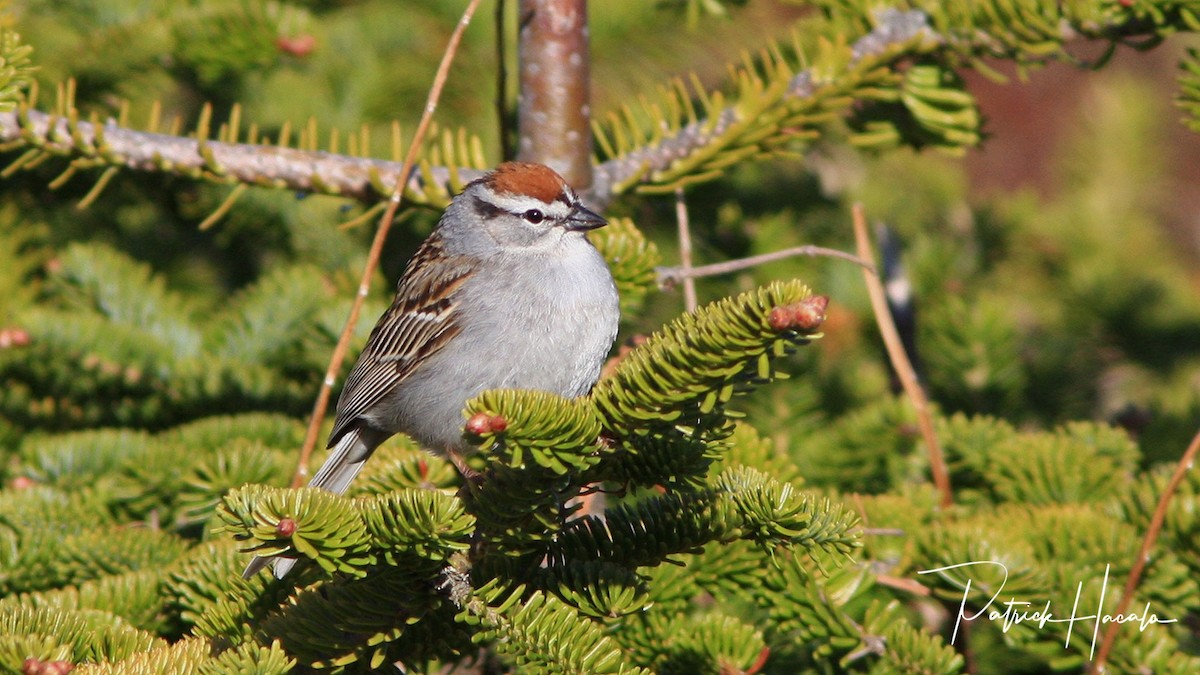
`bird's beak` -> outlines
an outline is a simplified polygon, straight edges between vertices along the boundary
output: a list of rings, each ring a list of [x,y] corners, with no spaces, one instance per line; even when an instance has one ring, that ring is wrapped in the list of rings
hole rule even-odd
[[[579,204],[577,204],[573,209],[570,215],[565,222],[565,229],[572,231],[583,231],[592,230],[603,226],[608,223],[603,217]]]

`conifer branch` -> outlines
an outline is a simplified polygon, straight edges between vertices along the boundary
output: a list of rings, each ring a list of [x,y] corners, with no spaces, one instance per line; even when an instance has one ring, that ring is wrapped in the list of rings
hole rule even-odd
[[[828,56],[834,67],[849,70],[836,90],[831,90],[827,68],[808,67],[792,74],[777,93],[760,92],[787,68],[774,54],[770,78],[754,81],[751,71],[740,72],[738,84],[750,92],[756,110],[771,119],[792,114],[776,108],[803,111],[801,129],[785,125],[766,134],[746,118],[745,106],[736,100],[725,106],[723,96],[676,83],[668,107],[685,108],[689,122],[669,131],[670,121],[664,117],[641,146],[612,148],[602,136],[598,139],[608,159],[594,166],[589,198],[602,205],[619,193],[640,187],[651,191],[672,190],[681,184],[710,180],[741,158],[773,149],[788,138],[806,139],[818,133],[812,126],[846,110],[856,100],[866,103],[901,96],[908,113],[930,128],[913,142],[954,147],[977,142],[977,119],[970,97],[940,68],[923,65],[897,81],[896,66],[915,57],[941,51],[948,60],[969,60],[972,66],[990,73],[978,56],[999,56],[1027,65],[1065,56],[1061,45],[1074,38],[1120,41],[1186,24],[1186,18],[1173,19],[1162,26],[1141,21],[1133,14],[1119,13],[1081,27],[1085,18],[1063,15],[1036,46],[1009,43],[1015,39],[979,16],[946,17],[935,7],[927,11],[886,9],[857,20],[874,27],[848,47],[848,62],[840,63],[841,56]],[[316,192],[369,201],[388,197],[403,168],[402,163],[285,147],[203,140],[132,130],[112,121],[102,124],[40,112],[26,106],[16,112],[0,112],[0,143],[8,148],[26,146],[64,157],[85,157],[103,164],[153,172],[168,172],[221,182],[236,182],[304,192]],[[450,183],[478,178],[480,170],[440,165],[406,180],[405,198],[417,204],[439,204],[448,198]],[[852,141],[870,146],[900,140],[894,125],[882,130],[876,120],[866,120],[864,128]],[[971,33],[940,34],[930,22],[953,25],[956,20],[976,23]],[[701,118],[688,100],[698,94],[708,114]]]
[[[103,124],[63,117],[27,108],[19,111],[0,113],[0,143],[27,145],[53,155],[68,157],[94,156],[110,165],[141,171],[173,173],[223,182],[238,182],[293,191],[325,193],[367,201],[386,197],[390,186],[398,182],[403,167],[400,162],[342,155],[275,145],[266,145],[205,140],[122,128],[113,119]],[[414,202],[427,203],[424,195],[431,186],[444,186],[450,183],[451,170],[437,166],[426,175],[418,171],[406,183],[405,197]],[[460,169],[462,180],[469,180],[483,174],[480,170]]]

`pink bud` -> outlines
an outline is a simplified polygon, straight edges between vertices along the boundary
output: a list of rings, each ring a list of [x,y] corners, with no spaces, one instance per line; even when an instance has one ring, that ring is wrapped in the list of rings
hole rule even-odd
[[[820,327],[824,320],[829,301],[829,297],[817,295],[797,303],[794,315],[796,329],[808,332],[814,331]]]
[[[276,45],[279,50],[290,55],[298,57],[306,57],[314,51],[316,44],[316,40],[314,36],[310,34],[303,34],[301,35],[286,37],[279,37],[276,41]]]
[[[22,671],[23,675],[65,675],[73,670],[75,666],[73,663],[66,661],[42,661],[33,657],[29,657],[23,662]]]
[[[0,349],[28,346],[31,342],[31,338],[28,332],[22,328],[12,327],[0,328]]]
[[[827,296],[810,296],[810,297],[799,302],[773,308],[768,316],[768,324],[774,330],[778,331],[793,330],[803,332],[812,332],[819,328],[825,319],[825,314],[829,300]]]
[[[482,412],[472,415],[467,421],[465,427],[468,432],[475,435],[483,435],[488,433],[492,430],[491,419],[491,415]]]
[[[778,331],[783,331],[789,329],[791,322],[791,313],[788,307],[776,307],[772,309],[768,316],[768,323],[773,330]]]
[[[296,531],[298,526],[295,520],[290,518],[283,518],[278,523],[276,527],[276,535],[280,537],[291,537]]]

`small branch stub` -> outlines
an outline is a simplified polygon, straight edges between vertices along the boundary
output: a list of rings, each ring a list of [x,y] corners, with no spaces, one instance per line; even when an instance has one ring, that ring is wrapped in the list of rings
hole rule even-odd
[[[801,332],[812,332],[819,328],[824,321],[829,300],[827,296],[815,295],[797,303],[773,308],[768,316],[768,323],[772,329],[778,331],[793,330]]]

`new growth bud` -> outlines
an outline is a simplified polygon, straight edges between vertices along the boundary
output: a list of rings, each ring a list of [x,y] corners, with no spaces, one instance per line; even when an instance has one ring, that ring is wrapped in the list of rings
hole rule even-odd
[[[483,435],[491,433],[499,433],[504,431],[507,427],[507,420],[501,416],[481,412],[473,415],[468,419],[465,425],[466,432],[476,435]]]
[[[280,520],[276,527],[276,535],[280,537],[291,537],[297,529],[297,524],[295,520],[290,518],[285,518]]]
[[[780,331],[790,330],[807,333],[813,332],[819,328],[825,319],[825,314],[829,300],[827,296],[815,295],[799,302],[773,308],[768,316],[768,323],[773,330]]]

